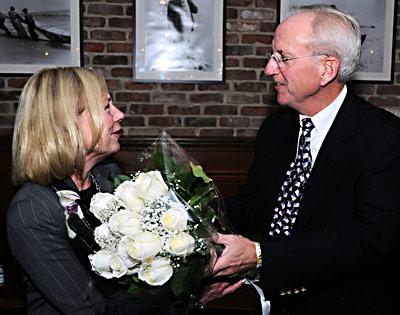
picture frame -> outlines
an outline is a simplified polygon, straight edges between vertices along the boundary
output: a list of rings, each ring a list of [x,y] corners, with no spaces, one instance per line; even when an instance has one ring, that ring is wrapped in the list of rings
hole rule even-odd
[[[282,21],[289,11],[290,6],[295,5],[306,5],[318,3],[334,5],[339,9],[347,12],[351,14],[357,19],[360,24],[362,35],[362,52],[359,66],[352,77],[352,81],[368,81],[372,83],[393,83],[393,69],[395,34],[395,30],[397,1],[393,0],[355,0],[351,1],[345,0],[280,0],[279,17],[279,21]]]
[[[133,81],[140,82],[167,82],[171,83],[178,82],[223,82],[224,67],[223,58],[224,51],[223,46],[224,22],[224,0],[133,0],[134,15],[133,24]]]
[[[63,66],[82,66],[81,33],[81,26],[80,28],[81,17],[80,0],[54,0],[50,1],[28,0],[3,0],[0,4],[0,10],[6,17],[4,23],[10,34],[1,28],[0,33],[0,73],[7,75],[24,74],[31,74],[43,68]],[[34,21],[34,25],[31,21],[27,14],[30,14]],[[12,5],[16,8],[10,14]],[[27,12],[22,11],[27,8]]]

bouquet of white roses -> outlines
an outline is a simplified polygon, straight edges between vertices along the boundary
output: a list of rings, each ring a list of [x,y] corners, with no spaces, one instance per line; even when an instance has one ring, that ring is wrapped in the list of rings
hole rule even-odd
[[[114,179],[116,188],[113,194],[107,193],[97,193],[91,200],[90,211],[103,223],[95,229],[95,241],[102,248],[88,256],[93,270],[99,275],[107,279],[116,278],[129,287],[129,292],[136,292],[144,287],[161,286],[166,285],[171,289],[176,297],[182,297],[205,277],[214,257],[211,253],[215,251],[215,247],[209,242],[216,230],[227,231],[231,229],[223,218],[221,199],[214,183],[204,172],[201,166],[164,132],[159,139],[141,155],[139,160],[134,162],[135,171],[129,176],[118,176]]]

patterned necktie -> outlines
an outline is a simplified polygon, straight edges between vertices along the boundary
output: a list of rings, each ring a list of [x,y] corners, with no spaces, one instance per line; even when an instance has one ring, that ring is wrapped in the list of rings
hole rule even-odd
[[[310,135],[314,126],[310,118],[303,118],[301,121],[301,127],[302,131],[300,136],[297,155],[295,159],[291,164],[286,174],[278,199],[277,205],[274,210],[274,214],[269,232],[270,236],[284,235],[289,236],[294,225],[304,190],[304,186],[310,175],[312,164],[312,158],[310,150]]]

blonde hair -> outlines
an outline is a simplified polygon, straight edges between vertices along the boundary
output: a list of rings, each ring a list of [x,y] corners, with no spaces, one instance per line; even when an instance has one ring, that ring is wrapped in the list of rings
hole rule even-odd
[[[27,82],[20,97],[15,123],[12,148],[13,168],[13,181],[17,184],[30,181],[46,186],[56,179],[62,180],[76,172],[82,172],[84,166],[86,153],[94,148],[101,136],[103,128],[103,106],[107,93],[107,86],[104,78],[87,68],[72,67],[44,69],[34,74]],[[90,127],[92,134],[92,142],[90,148],[85,148],[79,125],[79,117],[85,110],[91,117]]]

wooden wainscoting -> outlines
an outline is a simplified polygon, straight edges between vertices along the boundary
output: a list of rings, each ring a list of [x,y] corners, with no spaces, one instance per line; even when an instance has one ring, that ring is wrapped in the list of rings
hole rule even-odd
[[[234,195],[237,188],[245,181],[247,170],[253,158],[253,152],[255,140],[246,138],[175,138],[176,142],[182,146],[185,150],[201,164],[209,177],[213,178],[223,196],[228,197]],[[21,280],[21,272],[15,262],[10,257],[5,238],[5,216],[7,207],[15,191],[15,187],[11,182],[11,136],[0,135],[0,185],[1,189],[0,208],[0,230],[1,234],[0,245],[1,254],[6,253],[6,295],[0,298],[0,313],[4,310],[23,308],[25,302]],[[258,300],[256,294],[250,288],[246,287],[227,297],[211,303],[206,310],[194,311],[195,314],[229,314],[235,314],[236,310],[244,314],[252,314],[258,307]],[[121,141],[121,150],[114,157],[124,171],[131,171],[131,162],[156,139],[153,138],[123,137]]]

